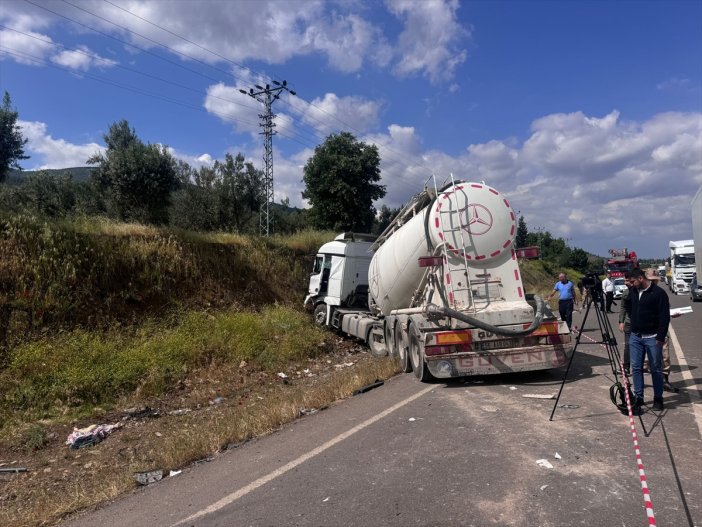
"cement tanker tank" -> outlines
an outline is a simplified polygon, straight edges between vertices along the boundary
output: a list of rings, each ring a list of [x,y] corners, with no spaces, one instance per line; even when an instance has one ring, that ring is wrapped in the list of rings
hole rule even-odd
[[[422,259],[445,254],[447,268],[461,268],[463,273],[446,274],[444,278],[449,288],[449,303],[459,302],[459,307],[487,306],[488,298],[525,299],[517,271],[510,269],[506,272],[495,271],[506,262],[514,260],[513,241],[516,231],[516,217],[506,198],[498,191],[484,183],[464,182],[449,185],[431,200],[427,200],[377,248],[370,265],[368,277],[370,299],[382,315],[388,315],[391,311],[409,307],[427,271],[417,263]],[[450,289],[468,293],[461,295]]]

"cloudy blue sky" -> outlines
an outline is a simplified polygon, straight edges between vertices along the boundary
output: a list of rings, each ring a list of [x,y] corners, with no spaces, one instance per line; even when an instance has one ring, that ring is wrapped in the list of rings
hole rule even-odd
[[[126,118],[145,142],[167,144],[175,155],[197,166],[239,151],[260,168],[262,148],[258,117],[262,107],[238,90],[285,79],[298,96],[283,96],[274,106],[278,134],[274,139],[275,197],[302,206],[302,170],[313,149],[330,133],[346,130],[379,147],[387,196],[377,204],[399,205],[416,193],[431,174],[485,182],[505,193],[532,230],[545,229],[574,245],[604,256],[610,247],[629,247],[644,257],[665,257],[669,239],[691,238],[690,200],[702,183],[702,1],[614,1],[300,0],[155,0],[3,0],[0,12],[0,89],[9,91],[28,142],[25,169],[83,166],[90,155],[104,147],[103,135],[111,123]]]

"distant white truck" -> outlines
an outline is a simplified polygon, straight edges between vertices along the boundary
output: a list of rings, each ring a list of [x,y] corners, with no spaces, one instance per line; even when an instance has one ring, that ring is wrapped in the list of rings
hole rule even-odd
[[[670,253],[670,264],[668,280],[668,284],[671,291],[675,294],[684,294],[689,293],[691,284],[696,271],[695,260],[695,253],[694,240],[680,240],[676,241],[670,241],[669,245]]]
[[[691,285],[690,292],[691,299],[694,301],[702,299],[702,286],[699,273],[702,271],[702,185],[693,199],[691,205],[692,225],[694,244],[694,248],[696,267],[696,275]]]

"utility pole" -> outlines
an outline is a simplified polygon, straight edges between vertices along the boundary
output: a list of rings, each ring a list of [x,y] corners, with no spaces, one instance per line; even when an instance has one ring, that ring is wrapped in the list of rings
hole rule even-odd
[[[268,236],[271,230],[271,219],[270,215],[274,197],[273,172],[273,161],[272,138],[276,133],[274,129],[276,125],[273,120],[276,116],[272,112],[272,103],[278,99],[282,91],[287,91],[292,95],[296,95],[295,91],[289,89],[285,80],[281,83],[273,80],[274,88],[267,84],[263,87],[255,84],[256,91],[251,87],[248,92],[240,88],[240,92],[253,98],[264,105],[264,113],[259,114],[260,125],[263,130],[260,134],[264,135],[264,151],[263,155],[264,171],[262,198],[259,214],[260,234]]]

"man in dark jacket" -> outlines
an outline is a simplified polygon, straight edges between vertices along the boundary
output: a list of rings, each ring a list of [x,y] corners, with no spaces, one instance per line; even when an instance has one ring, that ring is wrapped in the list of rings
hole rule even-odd
[[[634,288],[630,291],[627,309],[631,322],[631,331],[629,343],[634,390],[634,412],[639,415],[643,401],[644,390],[643,371],[644,356],[647,355],[651,373],[654,394],[653,405],[653,410],[663,410],[663,391],[662,352],[670,320],[670,312],[668,296],[663,290],[645,276],[641,269],[633,269],[631,273],[631,282]]]

